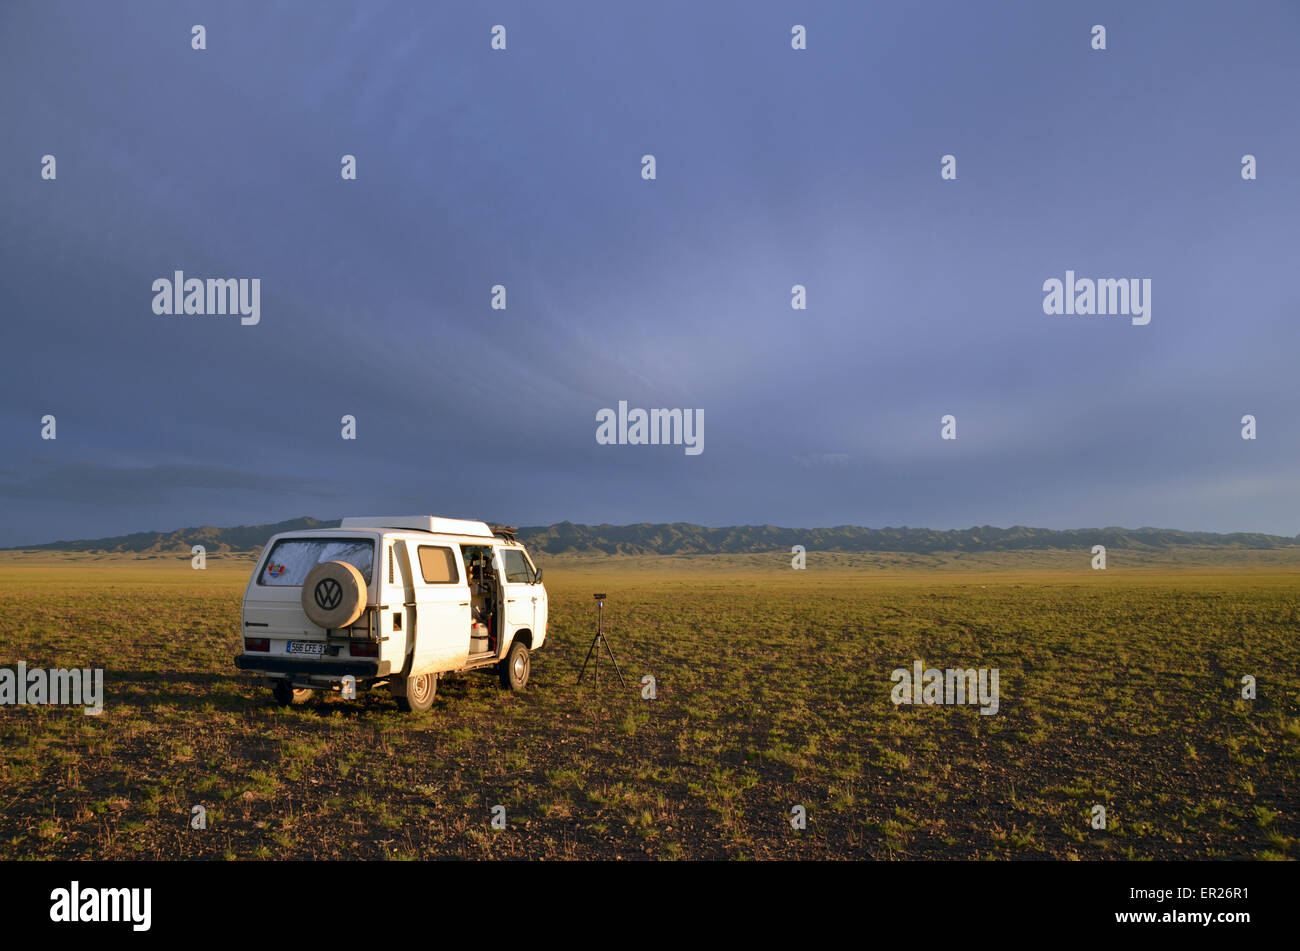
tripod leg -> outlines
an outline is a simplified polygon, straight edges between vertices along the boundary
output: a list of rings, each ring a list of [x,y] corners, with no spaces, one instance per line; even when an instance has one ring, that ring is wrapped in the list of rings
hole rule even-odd
[[[587,666],[596,647],[597,639],[593,639],[593,641],[587,655],[583,665],[577,682],[580,684],[582,682]],[[599,656],[597,653],[597,668],[599,661]]]
[[[621,685],[626,686],[621,670],[613,653],[607,637],[602,636],[602,641],[608,654],[610,659],[613,663],[619,678]]]

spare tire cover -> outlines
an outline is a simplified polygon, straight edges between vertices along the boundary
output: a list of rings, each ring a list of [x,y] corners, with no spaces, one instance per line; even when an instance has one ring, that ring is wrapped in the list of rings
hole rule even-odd
[[[363,613],[367,599],[366,583],[360,571],[353,565],[339,560],[319,563],[309,573],[302,586],[301,599],[303,610],[314,624],[327,629],[345,628],[355,622]]]

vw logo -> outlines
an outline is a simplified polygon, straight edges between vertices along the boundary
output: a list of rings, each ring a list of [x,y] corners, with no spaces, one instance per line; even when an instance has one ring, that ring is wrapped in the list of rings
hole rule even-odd
[[[342,587],[337,581],[331,578],[324,578],[315,587],[313,596],[316,604],[324,610],[331,610],[339,605],[342,595]]]

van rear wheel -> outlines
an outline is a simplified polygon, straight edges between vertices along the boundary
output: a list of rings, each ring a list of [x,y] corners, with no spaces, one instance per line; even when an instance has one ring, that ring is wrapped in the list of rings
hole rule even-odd
[[[436,685],[437,675],[433,673],[427,673],[407,678],[404,692],[397,696],[398,706],[406,712],[424,712],[431,709],[436,691]]]
[[[294,704],[300,704],[308,700],[313,695],[313,690],[308,688],[294,690],[288,680],[280,679],[275,682],[272,688],[273,697],[280,706],[287,706]]]
[[[531,661],[527,645],[520,641],[515,641],[511,646],[506,657],[500,664],[499,673],[503,686],[515,692],[522,691],[526,686],[530,673]]]

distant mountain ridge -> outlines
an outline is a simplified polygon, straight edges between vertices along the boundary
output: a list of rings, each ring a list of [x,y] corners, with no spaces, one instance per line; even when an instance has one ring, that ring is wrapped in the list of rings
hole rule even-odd
[[[787,551],[796,544],[810,551],[923,553],[1003,551],[1030,549],[1075,549],[1100,544],[1116,549],[1221,548],[1270,549],[1300,546],[1300,538],[1252,533],[1225,534],[1150,528],[1129,529],[1114,527],[1095,529],[1055,530],[1017,526],[1006,528],[983,526],[968,529],[938,530],[905,527],[876,529],[847,525],[828,528],[794,529],[767,525],[712,528],[686,523],[585,526],[564,522],[547,527],[522,528],[519,535],[529,548],[553,554],[597,551],[613,554],[730,554]]]
[[[1300,546],[1300,538],[1256,533],[1209,533],[1150,528],[1128,529],[1117,527],[1090,529],[1056,530],[1020,526],[938,530],[905,527],[874,529],[849,525],[826,528],[798,529],[766,525],[711,528],[688,523],[613,525],[582,525],[566,521],[554,525],[520,528],[519,537],[531,550],[549,554],[582,553],[679,555],[787,552],[796,544],[810,551],[937,553],[1090,548],[1097,543],[1118,550],[1162,550],[1181,548],[1275,549]],[[10,550],[84,551],[155,553],[190,550],[193,545],[203,545],[208,552],[255,552],[275,533],[305,529],[338,527],[339,521],[303,517],[272,524],[229,527],[199,526],[167,532],[144,532],[107,538],[64,541],[16,547]]]
[[[258,550],[272,535],[281,532],[315,528],[338,527],[340,520],[322,521],[307,516],[272,524],[228,527],[224,528],[211,526],[190,527],[169,532],[143,532],[105,538],[58,541],[39,545],[17,546],[9,550],[87,551],[153,553],[188,550],[194,545],[203,545],[207,552],[249,552]]]

